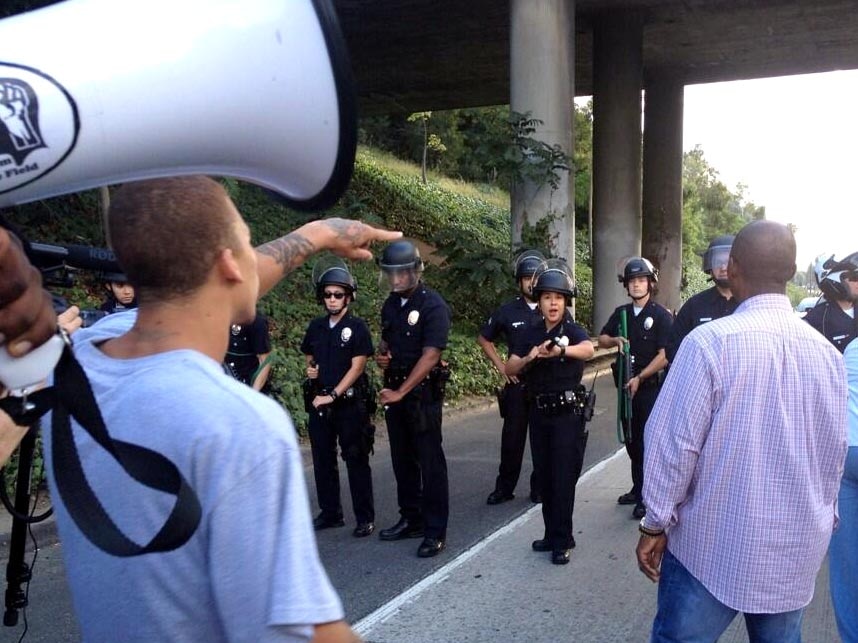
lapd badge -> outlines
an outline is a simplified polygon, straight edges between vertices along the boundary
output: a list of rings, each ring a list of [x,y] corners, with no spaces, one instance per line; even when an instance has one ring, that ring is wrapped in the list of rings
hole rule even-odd
[[[653,327],[654,321],[652,317],[647,317],[644,321],[644,329],[648,331]]]
[[[341,340],[343,343],[347,343],[350,339],[352,335],[352,329],[348,327],[346,327],[342,329],[341,334]]]
[[[232,324],[230,329],[233,336],[238,336],[242,330],[242,326],[237,324]]]
[[[407,319],[407,323],[412,326],[416,325],[419,319],[420,315],[419,311],[413,310],[409,312]]]

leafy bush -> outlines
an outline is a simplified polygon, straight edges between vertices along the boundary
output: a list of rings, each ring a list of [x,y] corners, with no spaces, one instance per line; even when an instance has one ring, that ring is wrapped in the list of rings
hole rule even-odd
[[[373,150],[360,149],[349,191],[326,215],[359,218],[372,224],[401,229],[406,236],[428,243],[434,251],[423,277],[429,286],[439,290],[455,312],[446,358],[454,370],[448,388],[448,399],[491,393],[501,381],[475,341],[480,323],[503,301],[514,294],[515,285],[511,277],[509,210],[476,197],[473,189],[464,195],[441,187],[435,182],[422,183],[417,173],[394,172],[378,161]],[[287,407],[300,431],[304,431],[307,419],[300,390],[305,368],[299,345],[309,321],[324,311],[316,299],[311,281],[312,260],[284,280],[259,302],[260,310],[268,316],[275,355],[271,373],[276,397]],[[7,212],[8,218],[18,224],[33,241],[104,246],[97,190],[16,207]],[[225,187],[250,226],[253,238],[257,243],[276,238],[319,216],[290,210],[253,185],[225,179]],[[375,342],[380,334],[379,310],[388,292],[379,285],[379,271],[373,262],[352,264],[351,268],[359,285],[352,311],[367,321]],[[79,272],[75,287],[61,292],[72,302],[88,308],[97,305],[103,297],[103,287],[96,276]],[[588,315],[590,274],[582,262],[578,265],[578,282],[582,295],[578,301],[579,316]],[[369,373],[378,383],[381,376],[374,364],[370,364]]]

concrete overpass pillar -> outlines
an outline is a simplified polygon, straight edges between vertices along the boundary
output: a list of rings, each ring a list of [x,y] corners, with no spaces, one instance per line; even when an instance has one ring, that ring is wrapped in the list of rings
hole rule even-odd
[[[641,246],[641,97],[642,75],[642,16],[633,12],[624,11],[603,13],[594,21],[593,144],[593,330],[597,333],[606,322],[615,307],[628,301],[627,295],[617,280],[617,260],[639,254]]]
[[[665,73],[657,73],[647,81],[645,93],[643,152],[642,225],[642,253],[659,268],[659,288],[655,299],[670,310],[677,310],[680,306],[680,295],[682,264],[682,181],[684,84]]]
[[[543,122],[533,137],[553,146],[558,145],[571,158],[573,150],[574,44],[574,0],[510,0],[510,108],[512,112],[527,113]],[[511,190],[512,234],[514,246],[521,243],[523,221],[533,225],[548,217],[552,217],[549,225],[550,249],[555,256],[564,257],[574,268],[574,187],[571,173],[563,173],[558,189],[528,181],[517,183]]]

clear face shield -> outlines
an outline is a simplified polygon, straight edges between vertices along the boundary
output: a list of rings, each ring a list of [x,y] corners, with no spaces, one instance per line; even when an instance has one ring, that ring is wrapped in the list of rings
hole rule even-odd
[[[851,293],[851,300],[854,306],[854,304],[858,303],[858,270],[854,271],[848,271],[843,275],[842,280],[847,287],[847,292]]]
[[[543,262],[534,274],[531,287],[538,291],[534,294],[543,315],[550,321],[555,322],[562,318],[570,298],[577,295],[574,278],[571,268],[564,260],[553,258]],[[558,293],[563,299],[557,297]]]
[[[533,282],[533,278],[537,269],[546,262],[543,254],[536,250],[526,250],[517,255],[512,263],[512,274],[515,276],[517,284],[522,295],[529,299],[533,299],[532,288]]]
[[[379,288],[394,293],[405,293],[409,292],[415,288],[420,280],[421,272],[414,267],[413,264],[398,266],[382,266],[379,275]]]
[[[715,246],[709,250],[709,259],[711,267],[711,275],[714,282],[718,285],[724,287],[729,286],[727,268],[731,250],[731,246]]]

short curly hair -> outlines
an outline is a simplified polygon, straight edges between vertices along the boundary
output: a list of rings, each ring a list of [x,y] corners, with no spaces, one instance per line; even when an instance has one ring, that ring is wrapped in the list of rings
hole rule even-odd
[[[237,249],[238,241],[234,231],[229,197],[222,185],[205,175],[155,179],[125,184],[112,195],[108,215],[111,242],[119,263],[141,301],[172,299],[191,294],[203,285],[219,253],[226,248]]]

